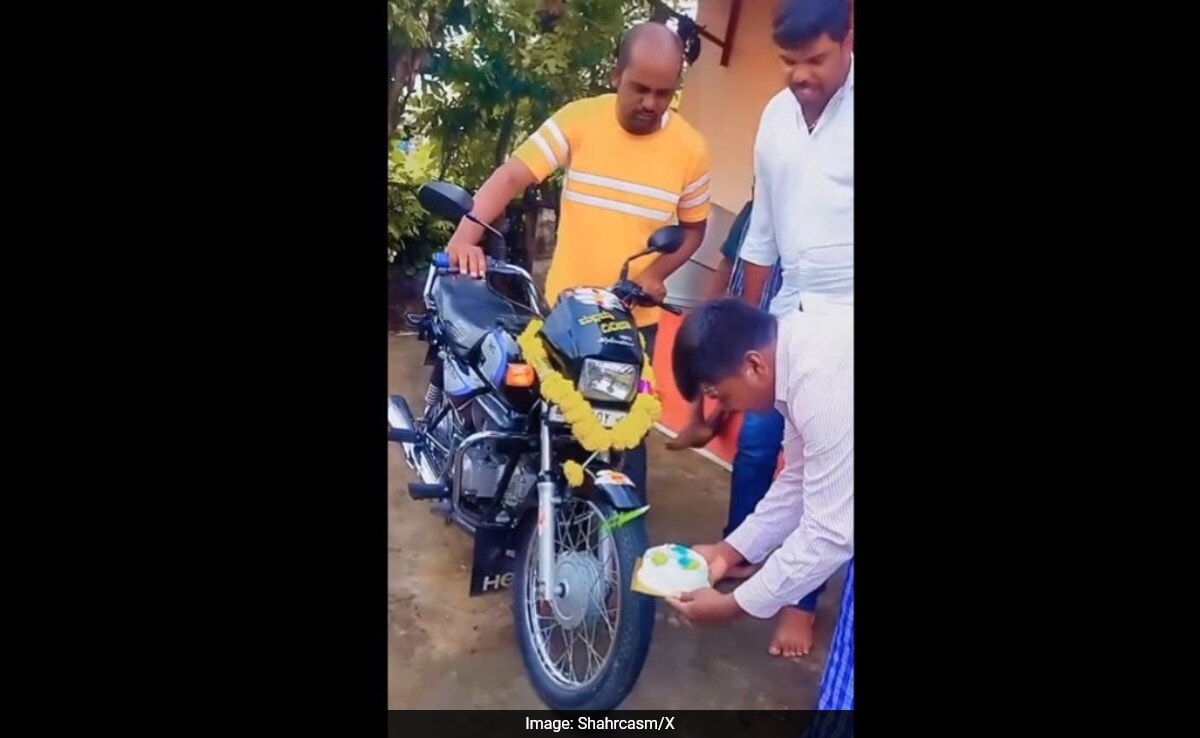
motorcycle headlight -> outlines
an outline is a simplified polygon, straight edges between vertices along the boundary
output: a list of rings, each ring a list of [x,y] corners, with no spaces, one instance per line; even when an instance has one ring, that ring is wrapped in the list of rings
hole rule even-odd
[[[587,399],[597,401],[607,401],[626,402],[631,401],[636,392],[639,370],[635,365],[587,359],[584,362],[578,386],[580,393]]]

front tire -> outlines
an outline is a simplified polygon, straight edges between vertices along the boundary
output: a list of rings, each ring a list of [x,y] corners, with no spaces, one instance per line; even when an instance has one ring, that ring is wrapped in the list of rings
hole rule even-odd
[[[520,527],[513,590],[514,623],[525,668],[539,697],[554,710],[606,710],[616,708],[632,690],[644,666],[654,625],[655,604],[652,598],[632,592],[633,565],[648,547],[645,519],[640,517],[609,533],[601,532],[600,523],[617,513],[608,503],[569,495],[556,508],[556,576],[568,586],[565,596],[555,597],[555,604],[537,602],[536,593],[538,539],[535,514],[528,515]]]

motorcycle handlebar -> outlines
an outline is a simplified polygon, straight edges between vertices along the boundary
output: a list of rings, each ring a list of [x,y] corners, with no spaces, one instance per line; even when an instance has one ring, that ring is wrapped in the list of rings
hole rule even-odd
[[[512,274],[523,274],[524,270],[492,257],[485,257],[486,270]],[[432,265],[441,272],[452,274],[458,273],[458,268],[450,266],[450,258],[448,252],[436,252],[432,258]]]
[[[501,260],[485,256],[486,270],[491,273],[507,274],[519,277],[526,287],[529,308],[538,314],[542,310],[533,277],[525,270],[519,266],[509,264]],[[459,274],[457,266],[451,266],[449,254],[445,252],[437,252],[433,254],[424,292],[427,305],[434,281],[438,275]]]
[[[623,280],[612,290],[619,298],[631,305],[640,305],[646,307],[658,307],[675,315],[681,315],[683,311],[672,305],[657,301],[645,293],[638,284],[627,280]]]

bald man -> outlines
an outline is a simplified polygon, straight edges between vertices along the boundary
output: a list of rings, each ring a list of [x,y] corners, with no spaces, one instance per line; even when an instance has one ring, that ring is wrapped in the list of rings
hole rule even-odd
[[[684,245],[674,254],[645,257],[631,264],[629,276],[650,295],[661,301],[666,295],[664,280],[690,258],[702,242],[709,210],[709,155],[703,138],[678,113],[667,110],[681,80],[684,47],[676,34],[662,24],[646,23],[634,27],[622,38],[612,79],[616,92],[572,102],[555,113],[497,169],[475,195],[475,217],[491,223],[512,199],[561,168],[566,170],[555,251],[547,278],[546,299],[552,305],[563,290],[580,286],[607,287],[615,283],[625,260],[644,249],[651,233],[677,219],[686,232]],[[463,272],[483,276],[486,261],[479,244],[483,229],[464,218],[447,247],[451,261]],[[633,314],[652,356],[661,309],[637,307]],[[645,495],[646,460],[644,444],[624,455],[624,470]]]

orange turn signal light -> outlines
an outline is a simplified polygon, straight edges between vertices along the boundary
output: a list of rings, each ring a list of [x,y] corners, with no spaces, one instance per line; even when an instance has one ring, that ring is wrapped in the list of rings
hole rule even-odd
[[[505,373],[505,382],[506,386],[523,388],[532,387],[535,382],[535,374],[532,368],[526,364],[509,364]]]

